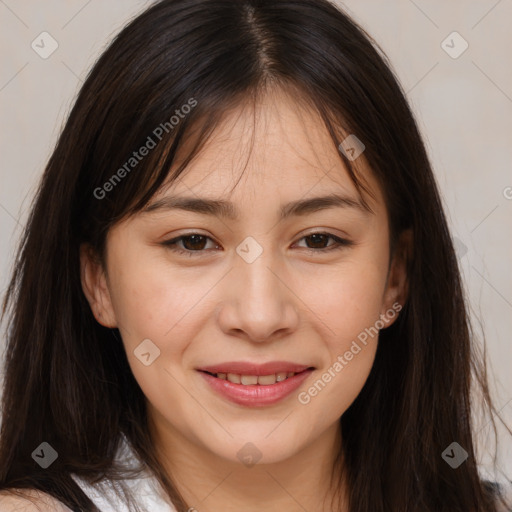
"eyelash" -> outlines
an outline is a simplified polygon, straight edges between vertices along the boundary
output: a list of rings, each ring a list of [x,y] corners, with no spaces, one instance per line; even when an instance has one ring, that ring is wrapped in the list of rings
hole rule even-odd
[[[329,233],[323,232],[313,232],[299,239],[299,241],[315,235],[322,235],[332,239],[336,242],[335,243],[325,248],[317,248],[317,249],[305,247],[304,249],[311,254],[321,252],[325,253],[330,251],[337,250],[353,245],[353,243],[349,240],[341,238]],[[176,244],[186,238],[194,236],[200,236],[213,241],[211,238],[200,233],[189,233],[191,234],[184,235],[162,242],[161,244],[176,253],[185,255],[190,257],[201,256],[207,249],[193,250],[183,249],[178,247]]]

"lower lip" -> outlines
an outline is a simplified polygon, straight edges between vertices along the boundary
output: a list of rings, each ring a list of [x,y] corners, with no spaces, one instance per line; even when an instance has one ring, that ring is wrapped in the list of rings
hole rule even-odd
[[[274,404],[285,398],[298,388],[308,377],[314,370],[308,369],[282,381],[271,385],[248,385],[236,384],[226,380],[218,378],[204,372],[200,372],[203,377],[213,390],[232,402],[240,405],[252,407],[260,407]]]

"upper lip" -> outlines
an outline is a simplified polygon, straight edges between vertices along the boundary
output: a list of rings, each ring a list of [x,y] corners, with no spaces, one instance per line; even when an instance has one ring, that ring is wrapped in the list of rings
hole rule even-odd
[[[227,362],[197,368],[197,370],[212,373],[229,373],[234,374],[259,376],[270,375],[282,372],[290,372],[299,373],[312,367],[308,365],[303,365],[291,362],[281,361],[274,361],[261,364],[249,362],[237,361]]]

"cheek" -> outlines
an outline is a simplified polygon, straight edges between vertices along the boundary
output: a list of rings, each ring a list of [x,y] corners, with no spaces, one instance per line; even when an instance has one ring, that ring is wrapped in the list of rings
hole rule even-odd
[[[184,338],[175,334],[185,327],[194,328],[189,322],[200,313],[205,304],[204,297],[215,284],[214,276],[201,275],[199,269],[183,269],[171,272],[168,265],[161,261],[153,261],[149,255],[146,259],[140,256],[132,259],[126,255],[123,259],[122,270],[112,277],[112,302],[116,317],[127,348],[136,345],[146,338],[154,339],[166,344],[165,350],[180,351],[179,340]],[[173,344],[165,343],[172,338]]]
[[[362,293],[361,297],[367,300],[366,307],[362,308],[357,296],[338,297],[338,302],[329,308],[330,316],[324,320],[329,324],[329,332],[325,332],[323,339],[324,356],[322,360],[322,366],[317,369],[315,379],[297,397],[300,404],[306,407],[311,418],[316,418],[313,423],[328,424],[337,421],[349,407],[359,394],[369,376],[375,357],[378,341],[378,330],[375,325],[379,317],[379,301],[367,296]]]
[[[298,396],[299,402],[308,408],[313,417],[322,417],[324,421],[334,421],[341,416],[359,394],[371,370],[375,356],[378,340],[378,329],[386,277],[386,261],[367,259],[360,255],[328,275],[304,277],[301,290],[305,290],[304,301],[321,320],[321,336],[326,357],[323,358],[323,366],[319,369],[316,380]]]
[[[360,254],[325,272],[317,272],[315,276],[307,273],[302,274],[300,286],[301,298],[311,309],[323,323],[325,328],[323,337],[331,352],[344,351],[351,341],[367,328],[375,324],[381,312],[387,271],[386,262],[375,259],[365,258],[364,254]]]
[[[183,389],[179,384],[184,378],[181,362],[186,349],[204,325],[202,321],[208,307],[204,297],[207,292],[217,281],[206,276],[194,275],[186,271],[169,272],[168,265],[142,258],[131,258],[127,254],[123,259],[122,271],[112,275],[112,301],[129,364],[133,374],[148,400],[160,411],[167,411],[169,403],[173,403],[173,411],[179,415],[189,416],[184,412],[191,407],[194,402],[183,398]],[[151,363],[147,365],[137,356],[149,351]],[[150,347],[141,350],[141,346]]]

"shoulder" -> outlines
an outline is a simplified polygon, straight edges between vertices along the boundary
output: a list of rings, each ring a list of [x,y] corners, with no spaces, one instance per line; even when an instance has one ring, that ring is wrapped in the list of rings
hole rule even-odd
[[[69,508],[48,494],[36,490],[28,489],[14,489],[12,490],[4,490],[0,491],[0,512],[72,512]]]
[[[487,482],[487,486],[493,488],[494,493],[496,497],[497,512],[512,512],[512,480],[507,483],[500,483],[500,484],[493,482]]]

